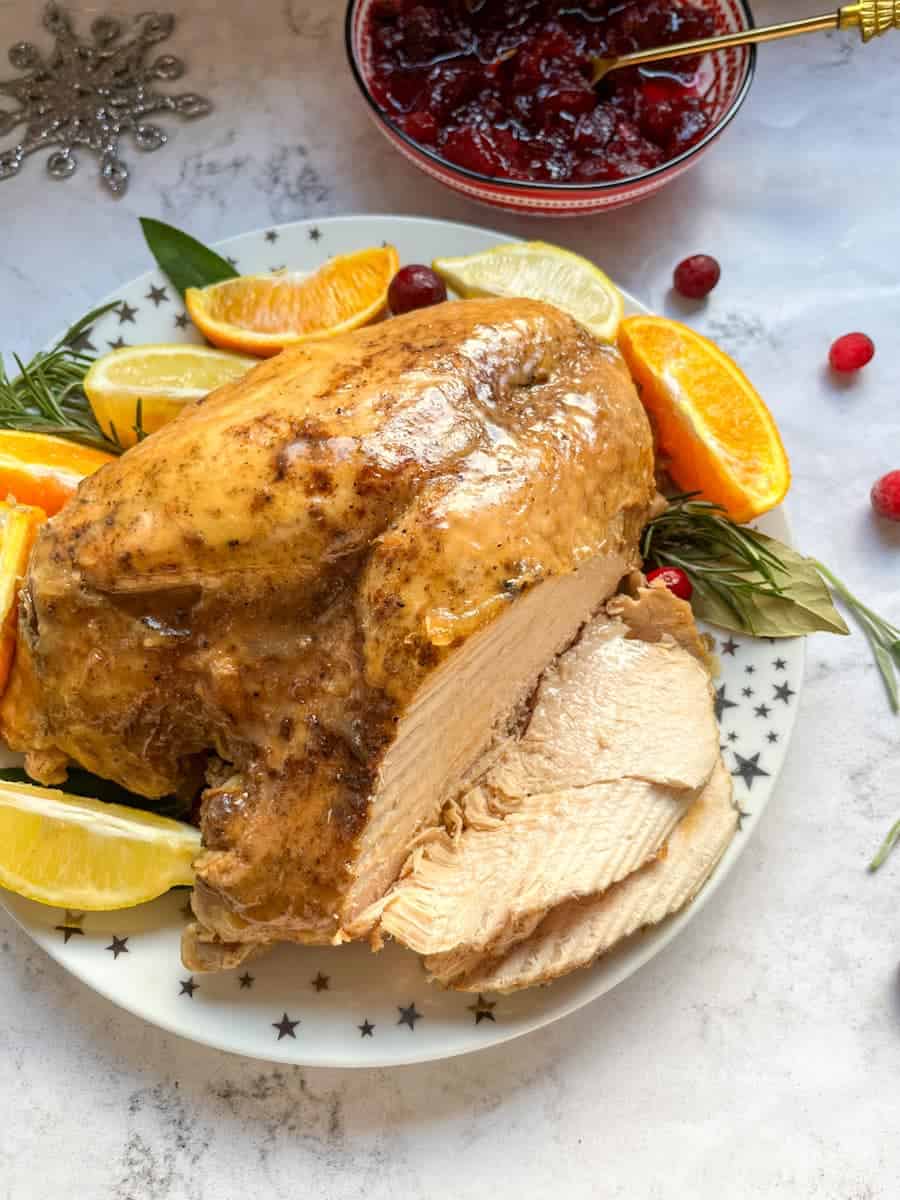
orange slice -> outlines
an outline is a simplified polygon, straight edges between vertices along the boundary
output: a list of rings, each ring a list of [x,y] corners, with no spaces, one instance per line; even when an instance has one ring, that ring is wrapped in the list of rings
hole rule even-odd
[[[22,504],[37,505],[49,516],[55,514],[71,497],[81,480],[111,460],[113,456],[99,450],[83,446],[61,437],[20,431],[0,431],[0,500],[11,494]]]
[[[5,503],[0,503],[0,696],[6,687],[15,651],[19,587],[26,571],[31,548],[40,526],[46,519],[45,513],[37,507]]]
[[[776,425],[768,408],[736,363],[713,343],[681,323],[655,316],[626,317],[619,329],[619,344],[655,427],[659,450],[668,458],[671,477],[686,491],[698,491],[707,499],[721,504],[735,521],[747,522],[780,504],[790,485],[790,466]]]
[[[229,279],[202,289],[188,288],[184,300],[196,327],[216,346],[268,357],[291,345],[356,329],[377,317],[386,306],[388,287],[399,266],[399,257],[393,245],[368,249],[331,259],[312,275],[286,272]]]

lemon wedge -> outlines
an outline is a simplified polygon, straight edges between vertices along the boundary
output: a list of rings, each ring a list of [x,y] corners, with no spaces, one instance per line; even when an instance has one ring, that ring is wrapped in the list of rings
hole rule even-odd
[[[103,911],[129,907],[154,899],[176,886],[193,884],[192,863],[201,851],[200,832],[188,825],[147,812],[25,784],[0,782],[0,886],[32,900],[53,906],[88,911]]]
[[[96,360],[85,377],[84,388],[97,421],[105,434],[126,447],[137,442],[138,404],[140,400],[140,426],[148,435],[176,417],[185,405],[203,397],[220,386],[240,378],[258,363],[258,359],[205,346],[177,344],[149,344],[115,350]]]
[[[465,298],[480,297],[528,298],[548,302],[570,314],[600,340],[614,341],[623,313],[623,300],[617,288],[601,270],[583,257],[548,243],[534,241],[501,245],[474,255],[433,260],[432,266],[448,286]]]

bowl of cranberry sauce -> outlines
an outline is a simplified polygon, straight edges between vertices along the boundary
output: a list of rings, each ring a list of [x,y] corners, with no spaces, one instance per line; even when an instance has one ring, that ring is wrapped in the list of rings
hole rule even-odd
[[[380,129],[401,152],[429,175],[474,199],[512,210],[548,215],[581,215],[630,203],[652,193],[693,164],[734,116],[748,93],[755,66],[755,47],[743,47],[612,72],[595,87],[591,82],[591,58],[614,55],[753,27],[747,0],[352,0],[347,12],[347,49],[354,75]]]

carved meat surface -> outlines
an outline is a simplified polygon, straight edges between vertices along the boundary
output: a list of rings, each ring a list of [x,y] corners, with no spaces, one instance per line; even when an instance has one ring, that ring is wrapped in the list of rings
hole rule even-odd
[[[492,745],[520,719],[539,676],[637,561],[637,542],[654,496],[651,433],[632,383],[615,351],[600,346],[564,313],[535,302],[478,300],[441,305],[349,335],[287,351],[210,397],[85,482],[71,504],[45,526],[34,551],[23,595],[17,661],[0,714],[3,734],[41,781],[59,782],[72,761],[149,797],[206,786],[201,804],[204,845],[193,902],[198,919],[184,950],[194,968],[221,966],[269,940],[328,941],[370,933],[378,906],[422,832],[440,823],[442,808],[479,769]]]

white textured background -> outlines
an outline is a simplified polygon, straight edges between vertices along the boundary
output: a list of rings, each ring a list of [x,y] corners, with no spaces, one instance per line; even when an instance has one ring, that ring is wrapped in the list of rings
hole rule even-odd
[[[796,736],[777,796],[737,869],[691,928],[638,976],[579,1014],[524,1041],[446,1064],[354,1074],[267,1068],[175,1040],[114,1009],[63,973],[0,914],[0,1196],[1,1200],[280,1197],[576,1198],[763,1197],[894,1200],[900,1175],[900,855],[874,879],[863,866],[900,807],[899,723],[890,715],[863,641],[818,638],[810,643],[809,673]],[[134,173],[128,197],[116,203],[100,191],[90,161],[64,185],[47,182],[39,160],[0,187],[0,346],[29,353],[97,299],[149,265],[134,218],[159,215],[209,240],[275,221],[316,214],[382,211],[443,216],[558,240],[591,255],[646,303],[666,310],[671,267],[685,253],[709,250],[723,262],[723,280],[708,308],[691,319],[736,354],[775,410],[794,464],[791,512],[801,547],[829,561],[879,609],[900,619],[900,534],[874,522],[866,499],[873,479],[900,464],[900,89],[900,32],[864,49],[852,35],[821,36],[763,49],[753,94],[735,125],[697,170],[637,209],[571,224],[516,221],[457,200],[415,172],[373,134],[344,64],[341,2],[173,0],[180,26],[166,49],[187,56],[187,86],[213,98],[216,113],[192,125],[169,124],[171,144],[152,157],[126,152]],[[879,345],[876,361],[852,387],[836,387],[823,367],[831,337],[852,328],[865,329]],[[0,0],[0,47],[38,34],[38,3]],[[759,0],[758,20],[808,15],[822,3]],[[107,9],[72,1],[80,23]],[[141,11],[145,0],[128,0],[116,12]]]

